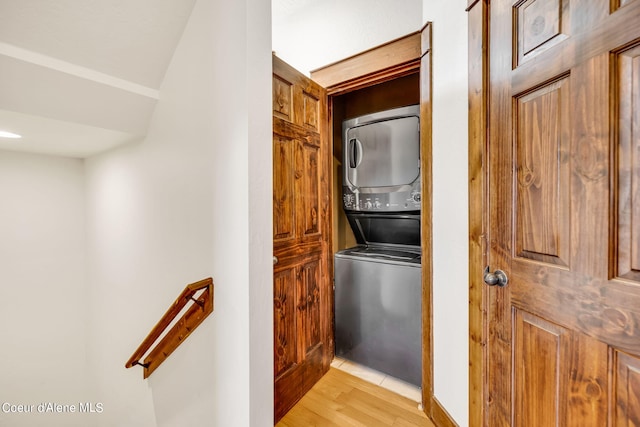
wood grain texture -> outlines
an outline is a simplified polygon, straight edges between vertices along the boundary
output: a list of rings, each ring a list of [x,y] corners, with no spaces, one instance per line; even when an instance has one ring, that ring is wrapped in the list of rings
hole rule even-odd
[[[625,5],[633,2],[638,0],[611,0],[611,12],[614,12],[619,8]]]
[[[312,130],[320,131],[320,101],[314,96],[306,92],[303,92],[303,122],[304,126]]]
[[[613,275],[625,279],[640,283],[640,227],[640,173],[640,111],[640,78],[640,43],[617,54],[617,69],[615,90],[618,102],[617,135],[618,142],[614,163],[617,167],[617,181],[613,190],[617,206],[617,223],[614,231],[617,244],[617,252],[613,255],[617,261],[613,267]]]
[[[436,426],[441,427],[458,427],[458,425],[453,418],[435,396],[432,399],[429,417]]]
[[[507,289],[489,288],[486,300],[488,329],[486,337],[488,349],[487,371],[488,393],[487,415],[484,426],[498,427],[511,426],[512,420],[512,371],[512,309],[509,290],[513,283],[511,264],[512,243],[511,198],[512,175],[510,171],[513,166],[511,131],[512,95],[510,81],[512,67],[511,48],[512,23],[510,18],[513,14],[510,1],[490,1],[489,6],[489,15],[486,20],[491,23],[488,35],[490,57],[486,74],[489,78],[489,87],[488,132],[489,136],[487,152],[488,191],[486,200],[488,223],[488,255],[487,264],[491,270],[502,269],[510,278],[510,283]]]
[[[640,396],[635,375],[640,349],[640,287],[632,276],[619,277],[634,270],[635,231],[629,224],[634,222],[635,181],[640,165],[634,161],[637,149],[632,135],[636,120],[636,51],[640,37],[640,2],[630,2],[610,14],[610,3],[593,0],[574,0],[570,2],[497,0],[489,3],[490,42],[488,131],[489,208],[489,266],[502,269],[510,276],[508,287],[488,290],[486,305],[489,328],[485,335],[488,345],[488,415],[480,425],[496,426],[519,425],[595,426],[610,425],[633,425]],[[544,16],[547,9],[561,18],[563,23],[527,46],[535,50],[537,41],[546,46],[534,58],[519,63],[510,43],[519,19],[535,24],[537,16]],[[524,18],[512,9],[540,3],[530,18]],[[559,28],[571,37],[550,37]],[[532,258],[531,253],[546,255]]]
[[[432,203],[433,199],[432,170],[432,154],[433,150],[432,129],[433,110],[432,101],[432,55],[431,51],[432,25],[428,24],[423,28],[421,39],[424,45],[422,49],[423,54],[420,60],[420,117],[421,187],[422,191],[421,204],[421,233],[422,267],[422,384],[423,391],[422,402],[426,414],[433,419],[435,415],[440,418],[442,422],[453,422],[445,411],[437,411],[442,408],[435,398],[434,393],[433,348],[433,278],[432,263],[433,253],[432,236],[433,232],[432,223]]]
[[[359,426],[366,427],[390,426],[403,427],[431,427],[435,425],[417,407],[417,403],[378,386],[367,382],[337,369],[331,368],[327,374],[275,425],[279,427],[297,427],[306,426],[329,427]]]
[[[569,36],[570,22],[570,15],[569,10],[570,0],[521,0],[514,6],[516,18],[514,24],[514,40],[518,40],[514,47],[516,51],[514,55],[514,66],[517,66],[525,61],[565,40]]]
[[[318,141],[312,141],[306,138],[301,144],[297,152],[300,157],[297,162],[298,165],[303,165],[302,169],[296,171],[296,177],[300,174],[304,175],[304,179],[301,180],[301,184],[298,195],[302,200],[302,209],[304,216],[302,223],[301,235],[307,238],[317,236],[321,233],[320,224],[320,200],[321,183],[318,178],[321,173],[322,159],[320,158],[321,154],[321,148]],[[322,173],[327,173],[323,170]]]
[[[299,345],[299,354],[306,354],[313,350],[315,347],[323,345],[321,330],[321,321],[320,292],[319,283],[321,283],[320,270],[320,262],[319,258],[311,258],[299,267],[296,293],[297,297],[296,305],[297,323],[302,328],[298,328],[298,333],[302,332],[302,335],[296,337]]]
[[[273,107],[273,113],[277,116],[289,121],[293,120],[293,106],[292,99],[293,95],[292,90],[293,88],[292,83],[287,81],[281,77],[274,75],[272,84],[273,86],[273,95],[272,99]]]
[[[623,353],[616,353],[616,358],[617,364],[615,372],[616,376],[615,397],[616,406],[615,411],[615,420],[613,425],[618,426],[635,426],[640,425],[640,359]]]
[[[274,274],[274,378],[278,378],[298,363],[298,355],[296,346],[291,344],[296,342],[295,303],[295,293],[290,284],[295,282],[295,269],[291,268],[286,270],[282,270]]]
[[[566,405],[556,405],[562,395],[566,394],[567,383],[564,379],[568,374],[569,331],[528,313],[517,310],[515,314],[514,336],[514,396],[518,397],[514,401],[513,426],[563,426],[562,420],[566,419]]]
[[[139,364],[144,366],[143,378],[148,378],[201,323],[214,310],[214,287],[212,278],[207,278],[187,285],[143,341],[126,363],[124,367],[129,368]],[[144,362],[139,361],[145,356]],[[178,317],[182,311],[182,315]]]
[[[275,241],[284,241],[295,238],[295,174],[293,167],[295,160],[294,154],[296,142],[292,138],[288,138],[275,134],[273,144],[273,153],[274,169],[281,172],[273,176],[273,197],[274,211],[273,220],[274,234],[273,236]]]
[[[331,153],[327,132],[327,105],[325,90],[279,59],[273,56],[273,96],[274,102],[273,125],[273,177],[274,255],[278,261],[274,268],[274,333],[275,417],[276,421],[303,396],[328,369],[333,356],[331,278],[330,259],[331,235],[330,182],[331,178],[330,157]]]
[[[431,22],[427,22],[420,31],[421,39],[421,57],[430,52],[431,52],[432,26]]]
[[[514,116],[516,130],[515,149],[515,162],[517,183],[515,187],[517,203],[515,212],[516,218],[516,231],[515,248],[517,256],[534,260],[565,266],[569,266],[570,212],[570,196],[569,192],[570,168],[569,87],[568,78],[565,77],[516,98]]]
[[[415,72],[419,67],[419,59],[421,55],[421,32],[416,32],[340,61],[312,71],[311,78],[327,89],[329,96],[369,86]]]
[[[488,9],[486,0],[482,0],[472,4],[468,10],[468,55],[469,77],[468,87],[469,115],[468,171],[469,177],[469,334],[469,426],[483,426],[487,415],[487,335],[486,307],[488,290],[482,280],[484,266],[487,265],[486,242],[487,224],[485,200],[487,196],[487,144],[486,129],[488,92],[486,68],[488,59],[487,54]]]
[[[566,425],[574,426],[580,425],[597,427],[607,425],[609,416],[610,392],[606,380],[609,376],[611,365],[610,349],[608,345],[584,334],[572,332],[571,339],[568,377],[567,414]]]

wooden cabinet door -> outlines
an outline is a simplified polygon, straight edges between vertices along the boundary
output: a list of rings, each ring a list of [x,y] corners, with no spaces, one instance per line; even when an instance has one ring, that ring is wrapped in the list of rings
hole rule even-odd
[[[490,2],[489,115],[488,149],[489,171],[489,262],[491,270],[504,269],[510,281],[506,287],[492,286],[489,291],[488,419],[486,426],[639,426],[640,418],[640,0],[499,0]]]
[[[329,241],[330,199],[328,177],[330,154],[327,137],[327,114],[326,93],[324,89],[279,59],[273,56],[273,208],[274,272],[274,365],[275,387],[275,420],[279,420],[327,371],[333,354],[331,323],[332,315],[331,305],[332,283],[329,268]]]

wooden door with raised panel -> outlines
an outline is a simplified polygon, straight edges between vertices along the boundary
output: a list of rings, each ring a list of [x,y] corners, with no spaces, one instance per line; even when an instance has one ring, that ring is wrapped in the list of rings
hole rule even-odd
[[[489,266],[506,271],[509,281],[506,287],[492,286],[488,292],[488,390],[486,426],[640,426],[640,0],[492,0],[489,4],[490,33],[488,135]]]
[[[331,301],[332,287],[329,259],[330,188],[326,171],[330,171],[327,135],[327,120],[326,91],[275,56],[273,60],[273,224],[274,256],[274,339],[275,421],[279,420],[328,370],[333,353],[331,322],[332,316]]]

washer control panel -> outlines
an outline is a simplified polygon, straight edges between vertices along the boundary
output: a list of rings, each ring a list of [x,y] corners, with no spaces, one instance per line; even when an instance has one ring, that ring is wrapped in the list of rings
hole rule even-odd
[[[373,193],[359,193],[350,191],[349,187],[343,187],[343,205],[346,211],[375,211],[384,212],[407,211],[413,211],[420,210],[421,204],[421,193],[419,189],[415,189],[409,192]]]

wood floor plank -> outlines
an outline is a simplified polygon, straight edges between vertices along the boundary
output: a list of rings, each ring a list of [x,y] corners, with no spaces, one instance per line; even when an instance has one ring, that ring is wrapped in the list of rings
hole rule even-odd
[[[401,406],[382,397],[371,394],[358,389],[353,389],[349,396],[351,398],[350,405],[359,408],[377,416],[381,419],[390,420],[388,425],[393,425],[396,419],[401,418],[413,422],[420,422],[424,417],[424,413],[417,409],[418,404],[414,402],[409,403],[404,401]]]
[[[341,395],[338,399],[338,401],[347,407],[352,408],[362,413],[367,414],[377,420],[377,424],[384,426],[392,426],[396,416],[385,410],[384,405],[380,405],[380,399],[370,394],[355,389],[350,393]]]
[[[283,417],[276,427],[421,427],[434,427],[433,423],[417,407],[417,403],[404,397],[332,367],[327,374]]]
[[[392,427],[420,427],[425,426],[424,421],[419,421],[421,422],[417,424],[406,420],[401,418],[397,418]],[[433,424],[428,424],[431,425]]]
[[[368,413],[361,410],[352,406],[345,406],[341,413],[346,415],[351,419],[356,421],[367,427],[391,427],[392,425],[385,419],[380,419],[375,416],[375,414]]]
[[[303,404],[310,410],[323,416],[327,420],[340,426],[368,427],[368,425],[356,417],[352,416],[349,411],[345,411],[345,406],[337,402],[331,401],[315,393],[308,393],[304,398],[307,400]],[[323,424],[316,424],[319,426]]]
[[[412,407],[417,406],[417,403],[412,400],[374,384],[340,370],[336,370],[338,375],[328,378],[328,381],[335,383],[342,384],[343,387],[353,387],[378,396],[382,397],[387,400],[394,402],[397,406],[403,406]]]

